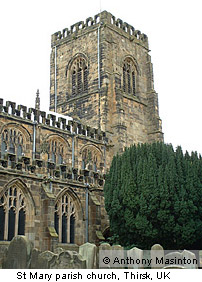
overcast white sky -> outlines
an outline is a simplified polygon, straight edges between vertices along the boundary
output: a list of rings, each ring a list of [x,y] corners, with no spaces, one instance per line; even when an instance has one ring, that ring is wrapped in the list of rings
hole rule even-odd
[[[101,0],[101,9],[111,12],[116,18],[120,18],[133,26],[148,36],[154,72],[154,81],[155,89],[159,95],[159,102],[160,116],[162,120],[165,143],[172,143],[175,147],[180,144],[184,150],[197,151],[202,154],[202,128],[201,124],[202,114],[202,21],[200,0],[185,1],[179,0],[126,0],[122,1],[110,0]],[[49,104],[49,77],[50,71],[49,62],[51,47],[51,34],[62,29],[96,14],[100,12],[100,0],[79,0],[75,1],[53,0],[46,1],[42,0],[10,0],[1,2],[0,7],[1,14],[0,19],[0,66],[1,98],[34,108],[36,91],[39,87],[41,100],[41,110],[48,110]]]

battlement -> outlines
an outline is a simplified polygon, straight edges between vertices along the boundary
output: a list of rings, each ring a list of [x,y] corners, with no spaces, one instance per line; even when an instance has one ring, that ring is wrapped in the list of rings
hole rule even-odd
[[[85,31],[92,29],[92,27],[95,27],[100,25],[105,26],[107,25],[117,29],[117,30],[121,30],[125,32],[130,38],[131,42],[134,38],[135,39],[139,40],[144,46],[148,48],[148,38],[145,34],[138,30],[135,30],[135,28],[127,23],[118,18],[117,20],[110,12],[104,11],[92,17],[87,18],[85,22],[83,21],[76,23],[69,28],[70,29],[66,28],[53,34],[52,36],[51,45],[54,46],[66,40],[75,38],[76,35],[81,31]]]
[[[55,113],[49,113],[51,112],[46,113],[45,111],[40,111],[33,108],[28,108],[22,105],[18,105],[14,102],[8,101],[7,100],[4,106],[3,99],[0,99],[0,113],[23,119],[27,121],[52,127],[63,130],[71,134],[76,134],[93,139],[100,141],[105,141],[106,134],[99,129],[93,128],[75,121],[69,116],[65,116]]]

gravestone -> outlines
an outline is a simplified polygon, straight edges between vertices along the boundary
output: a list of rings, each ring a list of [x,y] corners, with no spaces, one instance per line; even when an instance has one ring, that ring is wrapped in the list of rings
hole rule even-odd
[[[106,243],[102,243],[99,247],[99,268],[109,269],[110,267],[110,263],[112,259],[111,253],[112,247],[111,248],[110,244]],[[106,257],[109,259],[106,264],[105,256]]]
[[[64,252],[60,252],[58,255],[54,255],[50,261],[49,266],[50,269],[85,269],[86,267],[86,262],[77,252],[71,251],[62,251]]]
[[[168,266],[172,267],[181,266],[179,267],[184,267],[183,263],[181,262],[183,258],[182,253],[178,252],[172,252],[165,255],[165,267],[169,267]]]
[[[199,267],[202,268],[202,251],[200,249],[199,254]]]
[[[54,256],[55,258],[56,256],[53,252],[49,251],[46,251],[42,252],[40,255],[39,253],[38,260],[36,263],[37,267],[35,268],[42,269],[49,269],[50,267],[50,263]]]
[[[151,268],[155,269],[159,269],[164,267],[165,266],[164,261],[164,251],[163,247],[159,244],[156,244],[151,247]]]
[[[13,238],[9,245],[7,255],[3,263],[3,268],[6,269],[28,269],[30,266],[31,259],[31,255],[33,247],[32,243],[24,236],[20,236],[20,235]]]
[[[196,258],[196,257],[194,253],[187,250],[184,250],[182,253],[182,257],[184,260],[184,267],[188,269],[197,269],[198,267],[199,261],[197,265]]]
[[[31,258],[30,269],[37,269],[38,267],[38,259],[41,252],[37,249],[35,247],[32,251]]]
[[[123,262],[125,261],[125,253],[124,248],[120,245],[112,245],[111,249],[113,250],[111,251],[112,259],[115,261],[113,262],[117,261],[114,259],[117,258],[119,262],[118,264],[116,263],[113,264],[111,268],[119,269],[123,269],[125,267]]]
[[[134,263],[131,263],[128,267],[130,269],[140,269],[144,268],[142,261],[143,261],[143,250],[140,249],[136,247],[133,248],[127,251],[127,257],[130,258],[130,261],[133,262],[134,259]]]
[[[86,268],[89,269],[95,269],[97,265],[97,248],[95,244],[92,244],[87,242],[79,247],[79,253],[86,261]]]

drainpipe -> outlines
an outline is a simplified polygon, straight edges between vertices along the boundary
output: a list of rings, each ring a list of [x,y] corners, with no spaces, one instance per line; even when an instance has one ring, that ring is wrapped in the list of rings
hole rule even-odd
[[[107,144],[105,140],[104,143],[104,164],[105,174],[106,172],[106,144]]]
[[[74,148],[75,144],[74,135],[75,135],[73,132],[72,139],[72,179],[74,179],[74,176],[73,169],[75,165],[75,161],[74,157],[75,153],[75,149]]]
[[[85,190],[86,194],[86,242],[90,241],[89,240],[89,239],[88,232],[89,234],[88,229],[89,218],[88,213],[89,202],[88,197],[89,197],[88,192],[89,184],[88,183],[84,184],[86,185],[86,192]]]
[[[98,56],[97,55],[98,59],[98,89],[100,89],[100,84],[101,86],[100,81],[100,24],[98,27],[98,35],[97,42]]]
[[[35,121],[34,120],[33,127],[33,151],[32,155],[33,161],[35,159],[36,147],[36,126],[37,122]]]
[[[101,84],[100,69],[100,25],[99,23],[98,29],[97,44],[97,52],[98,68],[98,89],[99,99],[98,103],[99,103],[98,105],[99,109],[98,108],[99,114],[98,118],[99,118],[98,124],[98,128],[100,128],[101,124],[100,126],[101,122],[100,121],[101,117],[100,113],[100,92]]]
[[[55,45],[55,102],[54,109],[56,113],[57,110],[57,48]]]

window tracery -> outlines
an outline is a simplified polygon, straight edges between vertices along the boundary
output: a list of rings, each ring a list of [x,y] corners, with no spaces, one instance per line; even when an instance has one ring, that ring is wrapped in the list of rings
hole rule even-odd
[[[74,202],[73,200],[68,193],[66,193],[58,200],[55,206],[55,218],[54,222],[55,226],[55,229],[58,234],[59,238],[59,242],[64,243],[74,243],[75,237],[75,220],[76,212]]]
[[[13,154],[17,154],[17,158],[18,157],[22,156],[24,143],[23,137],[22,133],[18,130],[13,128],[8,128],[10,129],[5,129],[2,134],[1,141],[1,156],[3,157],[7,151],[8,152]]]
[[[63,164],[65,158],[64,153],[65,149],[64,151],[64,144],[61,142],[54,139],[53,139],[51,140],[50,141],[48,147],[48,159],[49,159],[55,163],[59,164]]]
[[[19,235],[25,235],[25,229],[26,207],[26,200],[24,195],[20,188],[14,185],[13,186],[7,189],[0,199],[0,240],[6,240],[11,241],[14,236]]]
[[[128,94],[136,95],[136,79],[137,75],[136,68],[133,62],[130,58],[126,58],[124,61],[123,68],[123,91]]]
[[[92,147],[93,146],[90,146],[86,148],[82,151],[82,169],[87,169],[92,170],[96,172],[99,168],[101,160],[101,154],[97,149]]]
[[[88,67],[85,59],[81,57],[79,57],[74,60],[72,65],[71,68],[71,79],[72,95],[82,94],[82,93],[87,91],[88,89]]]

